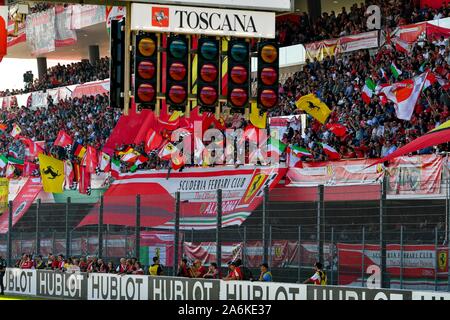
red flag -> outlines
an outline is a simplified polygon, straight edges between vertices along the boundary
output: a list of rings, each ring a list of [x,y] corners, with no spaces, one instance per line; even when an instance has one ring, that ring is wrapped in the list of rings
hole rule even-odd
[[[89,173],[95,173],[97,165],[98,165],[98,159],[97,152],[95,148],[91,146],[88,146],[87,149],[83,162],[83,165],[86,166],[87,169]]]
[[[5,22],[4,16],[0,15],[0,63],[5,55],[6,57],[7,51],[7,18]],[[6,13],[8,7],[6,7]]]
[[[32,162],[26,161],[24,163],[24,167],[23,171],[22,176],[26,177],[31,176],[33,175],[33,171],[38,170],[38,165]]]
[[[79,182],[81,174],[81,168],[79,164],[75,162],[73,162],[73,166],[74,176],[73,181],[78,182]]]
[[[180,155],[177,151],[175,155],[171,159],[171,165],[173,169],[173,170],[177,170],[184,166],[185,165],[185,161],[184,156]]]
[[[45,144],[45,142],[43,141],[38,141],[36,142],[31,140],[31,139],[24,137],[20,137],[20,141],[25,144],[28,150],[29,154],[29,156],[33,157],[37,157],[39,153],[44,153],[44,149],[43,148]]]
[[[59,146],[64,148],[65,147],[73,144],[73,140],[72,139],[64,130],[60,130],[56,139],[54,142],[54,145]]]
[[[91,174],[86,166],[81,166],[80,174],[79,187],[79,192],[82,194],[87,194],[90,187],[91,181]]]
[[[345,136],[346,132],[346,127],[341,124],[337,123],[330,124],[330,123],[326,125],[326,128],[333,133],[338,137],[340,137]]]
[[[145,152],[147,152],[147,153],[156,149],[161,145],[163,139],[162,136],[153,129],[150,128],[150,129],[145,139]]]

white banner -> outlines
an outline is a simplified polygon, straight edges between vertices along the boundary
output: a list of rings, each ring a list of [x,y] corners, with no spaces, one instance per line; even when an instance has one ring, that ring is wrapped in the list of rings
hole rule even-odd
[[[89,5],[73,5],[72,10],[71,29],[76,30],[80,29],[100,23],[105,22],[106,20],[106,11],[105,6]]]
[[[56,9],[52,8],[43,12],[27,15],[26,22],[26,40],[31,50],[32,55],[36,56],[41,54],[55,51],[55,10]]]
[[[356,35],[347,36],[339,38],[338,45],[336,49],[336,53],[343,52],[350,52],[363,49],[375,48],[378,47],[378,31],[371,31],[373,32],[368,32]]]
[[[33,92],[32,95],[31,105],[32,109],[41,108],[47,108],[48,105],[47,102],[48,93],[46,92],[39,91],[37,92]]]
[[[169,32],[226,36],[230,36],[260,38],[275,38],[275,12],[248,11],[217,9],[193,7],[169,6],[133,3],[132,10],[131,28],[134,30],[143,30],[159,32]]]
[[[55,7],[56,12],[55,21],[55,30],[56,28],[55,44],[57,47],[62,46],[71,45],[77,42],[77,36],[75,30],[71,30],[71,26],[72,6],[65,7],[61,5]]]

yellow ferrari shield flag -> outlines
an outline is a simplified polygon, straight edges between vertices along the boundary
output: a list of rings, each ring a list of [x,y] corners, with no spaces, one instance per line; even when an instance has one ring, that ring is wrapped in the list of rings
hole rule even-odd
[[[306,112],[314,118],[323,124],[325,123],[327,119],[331,112],[327,105],[318,98],[313,94],[307,94],[309,95],[302,96],[296,103],[297,108],[302,110]]]
[[[8,202],[9,184],[9,179],[7,178],[0,178],[0,215],[7,210],[8,206]]]
[[[43,154],[39,154],[40,174],[41,174],[43,187],[45,192],[58,193],[63,193],[63,186],[65,178],[64,171],[64,162]]]

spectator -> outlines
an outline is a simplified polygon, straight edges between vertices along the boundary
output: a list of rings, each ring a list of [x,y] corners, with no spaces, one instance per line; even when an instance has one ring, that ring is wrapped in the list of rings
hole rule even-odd
[[[272,275],[270,271],[267,263],[262,263],[260,266],[260,268],[261,272],[259,277],[259,281],[270,282],[272,282]]]
[[[34,263],[34,268],[38,270],[42,270],[46,268],[46,266],[43,260],[42,259],[42,255],[37,255],[39,256],[36,256]]]
[[[239,267],[236,266],[236,262],[229,262],[228,265],[229,269],[229,273],[228,274],[223,280],[242,280],[242,275],[240,271]]]
[[[140,262],[138,261],[136,261],[134,265],[134,271],[132,271],[132,274],[137,275],[144,275],[144,271]]]
[[[217,264],[213,262],[214,263],[211,263],[208,269],[207,273],[204,274],[203,278],[210,279],[218,279],[219,277],[219,272],[217,266]]]
[[[160,263],[159,257],[155,256],[154,258],[153,256],[153,263],[149,268],[149,274],[153,276],[162,276],[163,274],[163,267]]]
[[[114,266],[113,262],[109,261],[111,262],[108,262],[108,267],[107,265],[108,273],[116,273],[116,270]]]
[[[183,258],[180,263],[177,274],[178,277],[186,277],[190,278],[194,277],[194,276],[191,269],[188,264],[187,259]]]
[[[120,264],[117,266],[116,273],[119,274],[126,274],[127,270],[127,260],[125,258],[121,258],[120,260]]]
[[[192,269],[193,273],[195,278],[203,278],[203,277],[207,272],[207,270],[205,266],[203,266],[201,260],[197,259],[194,262]]]

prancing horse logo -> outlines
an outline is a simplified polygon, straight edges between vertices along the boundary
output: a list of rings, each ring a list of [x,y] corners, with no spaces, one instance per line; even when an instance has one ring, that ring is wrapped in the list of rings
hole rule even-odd
[[[59,176],[61,176],[61,175],[58,170],[57,172],[56,170],[56,173],[53,168],[51,167],[53,166],[47,166],[47,168],[43,170],[43,172],[45,175],[49,175],[52,176],[47,179],[54,179]]]

